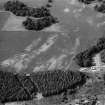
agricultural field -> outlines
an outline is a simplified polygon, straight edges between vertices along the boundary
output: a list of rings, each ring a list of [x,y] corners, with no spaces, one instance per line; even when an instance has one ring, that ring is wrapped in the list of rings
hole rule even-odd
[[[0,0],[0,67],[0,71],[13,73],[11,79],[15,79],[17,84],[18,84],[17,88],[23,88],[19,90],[19,94],[27,94],[26,96],[20,97],[20,101],[17,97],[17,95],[13,94],[16,98],[15,97],[15,101],[19,100],[19,103],[11,101],[12,95],[10,99],[7,98],[7,103],[4,105],[17,105],[17,104],[21,105],[25,104],[40,105],[78,105],[94,105],[98,105],[99,101],[101,103],[99,105],[103,105],[105,104],[104,100],[105,96],[104,97],[105,90],[104,86],[105,78],[104,73],[105,75],[105,59],[104,55],[105,51],[105,29],[104,31],[105,23],[105,4],[104,0]],[[86,75],[86,80],[85,83],[80,75],[80,79],[78,72]],[[74,75],[73,73],[69,74],[72,71],[77,73],[78,77],[76,78],[76,76],[72,77]],[[18,75],[18,80],[13,74]],[[20,102],[21,98],[26,98],[22,100],[24,102]],[[82,99],[87,101],[80,102]],[[87,99],[88,96],[93,99]],[[70,84],[74,81],[73,86]],[[35,88],[38,92],[36,95]],[[82,83],[77,79],[79,79],[84,83]],[[79,82],[81,85],[78,85],[78,80]],[[77,78],[76,84],[74,83]],[[57,85],[59,83],[60,87]],[[29,86],[26,85],[29,83]],[[1,96],[5,97],[2,100],[7,96]],[[102,95],[102,99],[100,98]],[[31,98],[35,97],[35,99]]]
[[[94,44],[96,40],[100,37],[104,35],[103,32],[104,32],[103,25],[102,24],[104,20],[104,16],[100,17],[98,17],[98,12],[94,11],[89,7],[87,7],[83,8],[82,4],[77,2],[70,2],[61,0],[60,2],[59,0],[53,3],[54,7],[51,7],[50,11],[53,16],[58,18],[58,23],[53,25],[50,27],[44,29],[39,32],[35,32],[34,30],[27,31],[22,25],[22,21],[25,20],[25,17],[20,17],[10,13],[10,15],[6,21],[5,22],[3,27],[2,27],[0,36],[1,38],[1,53],[0,51],[1,59],[2,63],[6,66],[4,63],[8,63],[10,61],[8,60],[13,60],[15,63],[15,58],[17,59],[16,62],[17,67],[16,65],[15,67],[13,62],[13,64],[9,64],[11,68],[15,68],[17,72],[26,72],[49,69],[58,68],[63,68],[69,66],[69,62],[70,63],[75,66],[70,68],[74,68],[77,67],[74,63],[72,64],[72,60],[73,56],[78,52],[87,48]],[[19,62],[21,62],[21,59],[27,67],[23,67],[17,68],[18,66]],[[70,12],[65,12],[66,7],[67,9],[68,7],[69,11]],[[28,58],[28,59],[31,59],[27,61],[24,60]],[[20,56],[24,55],[25,54],[23,58]],[[27,69],[30,68],[30,70]],[[7,33],[9,32],[10,34]],[[34,54],[37,53],[36,55]]]

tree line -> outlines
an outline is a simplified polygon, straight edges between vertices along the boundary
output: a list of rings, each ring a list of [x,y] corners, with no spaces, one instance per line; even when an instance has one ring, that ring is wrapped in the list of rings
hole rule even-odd
[[[24,3],[18,0],[14,0],[12,1],[8,1],[4,3],[4,8],[6,11],[10,11],[11,12],[17,16],[21,16],[25,17],[26,16],[30,16],[35,18],[39,18],[47,16],[50,16],[50,12],[49,9],[48,9],[44,6],[43,6],[36,8],[30,7],[28,6]]]

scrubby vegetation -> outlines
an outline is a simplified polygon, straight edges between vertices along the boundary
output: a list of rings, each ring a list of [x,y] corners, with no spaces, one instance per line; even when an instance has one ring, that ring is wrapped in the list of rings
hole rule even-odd
[[[100,52],[101,58],[101,60],[104,64],[105,62],[105,50],[102,50],[101,54]]]
[[[95,7],[94,5],[94,10],[98,12],[105,13],[105,1],[103,0],[77,0],[80,2],[86,4],[90,4],[96,2]]]
[[[47,7],[41,6],[40,8],[36,8],[28,7],[27,5],[20,1],[16,0],[14,0],[10,1],[12,0],[8,1],[4,4],[4,8],[6,11],[10,11],[11,12],[17,16],[31,16],[37,18],[45,17],[46,16],[50,16],[50,12],[49,9],[45,8]]]
[[[47,4],[46,5],[47,9],[48,8],[52,7],[54,0],[48,0]]]
[[[102,3],[95,5],[94,9],[99,12],[104,13],[105,13],[105,1],[101,1],[103,0],[99,1]]]
[[[94,65],[93,62],[93,56],[94,56],[98,53],[100,53],[104,48],[105,50],[105,37],[100,37],[102,38],[99,38],[95,46],[94,44],[93,46],[89,48],[84,51],[77,54],[74,59],[76,63],[77,64],[81,67],[90,67]]]
[[[74,59],[76,63],[77,64],[81,67],[89,67],[93,65],[92,62],[92,54],[88,51],[90,50],[86,50],[82,52],[81,52],[76,55]]]
[[[82,97],[84,98],[80,97],[82,98],[78,100],[80,101],[75,104],[82,105],[97,105],[98,104],[98,100],[97,96],[93,95],[93,96],[88,95],[86,96]]]
[[[35,73],[31,75],[32,80],[36,83],[37,83],[39,93],[43,93],[41,94],[45,97],[52,95],[59,94],[64,91],[71,88],[73,89],[75,86],[78,86],[78,84],[82,84],[82,85],[84,84],[86,79],[84,74],[83,74],[79,72],[75,72],[67,70],[69,71],[55,70],[53,71],[47,71],[41,72],[43,71]]]
[[[53,24],[54,24],[58,23],[58,19],[52,16],[46,16],[48,17],[44,17],[36,20],[32,18],[28,17],[23,23],[23,26],[28,30],[32,30],[39,31],[52,25]]]

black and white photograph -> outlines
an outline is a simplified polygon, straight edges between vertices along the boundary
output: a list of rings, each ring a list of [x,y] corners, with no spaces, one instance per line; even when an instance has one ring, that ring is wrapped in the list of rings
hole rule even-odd
[[[105,0],[0,0],[0,105],[105,105]]]

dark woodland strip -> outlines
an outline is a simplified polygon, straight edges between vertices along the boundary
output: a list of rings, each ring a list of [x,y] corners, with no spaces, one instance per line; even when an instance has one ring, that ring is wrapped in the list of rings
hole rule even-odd
[[[83,74],[82,74],[78,72],[68,71],[70,70],[66,71],[59,70],[56,70],[52,71],[48,71],[38,72],[31,75],[32,78],[35,83],[37,84],[39,93],[42,93],[43,96],[46,97],[53,95],[59,94],[66,90],[71,88],[72,87],[74,86],[72,85],[79,83],[83,83],[83,82],[86,78],[83,79]]]
[[[74,85],[76,87],[78,85],[82,85],[84,84],[86,79],[84,74],[80,73],[81,72],[65,71],[60,70],[48,71],[41,71],[31,74],[30,75],[30,76],[21,75],[21,76],[17,74],[18,75],[8,72],[4,72],[1,68],[0,73],[0,102],[2,103],[18,101],[26,101],[31,100],[35,98],[36,98],[36,94],[39,92],[40,94],[41,92],[43,96],[46,97],[53,95],[56,95],[61,93],[67,90],[68,89],[74,89]]]

